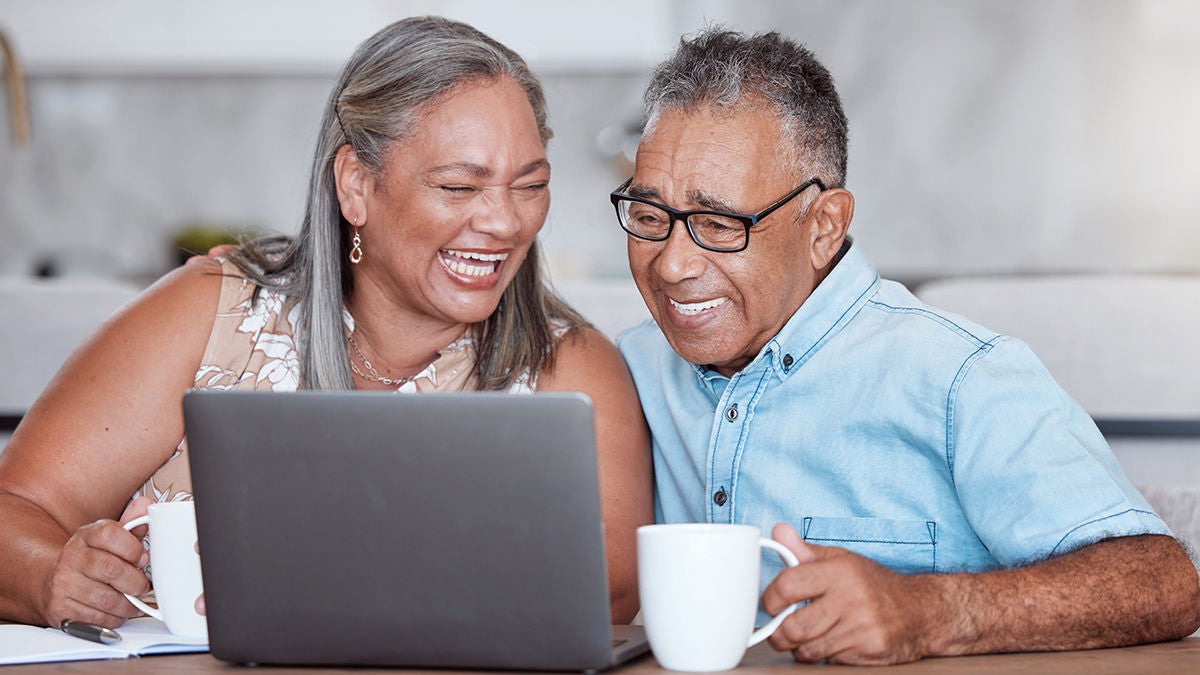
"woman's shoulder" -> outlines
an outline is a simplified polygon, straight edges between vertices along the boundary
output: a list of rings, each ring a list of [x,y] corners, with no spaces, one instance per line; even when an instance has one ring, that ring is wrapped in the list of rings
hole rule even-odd
[[[588,385],[608,386],[630,382],[628,370],[623,359],[612,341],[597,329],[589,325],[577,326],[565,326],[557,341],[553,369],[539,377],[539,390],[577,390]]]
[[[210,320],[221,292],[222,277],[220,261],[208,259],[175,268],[161,277],[141,294],[131,307],[135,314],[146,312],[155,313],[170,309],[172,313],[202,321],[204,316]]]

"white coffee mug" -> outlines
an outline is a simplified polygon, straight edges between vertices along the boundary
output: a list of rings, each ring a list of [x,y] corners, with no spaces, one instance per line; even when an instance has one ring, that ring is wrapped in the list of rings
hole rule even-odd
[[[126,594],[130,602],[148,615],[163,621],[173,634],[188,637],[207,637],[206,617],[196,611],[195,604],[203,589],[199,556],[196,550],[197,538],[194,501],[151,503],[147,514],[124,524],[126,530],[149,523],[151,577],[158,608],[151,607],[140,599]]]
[[[794,554],[780,543],[762,536],[759,528],[749,525],[717,524],[662,524],[639,527],[637,531],[639,590],[642,615],[651,648],[660,665],[666,669],[682,671],[716,671],[736,668],[747,649],[770,636],[795,607],[788,607],[758,631],[753,631],[759,603],[760,547],[774,550],[790,567],[799,564]]]

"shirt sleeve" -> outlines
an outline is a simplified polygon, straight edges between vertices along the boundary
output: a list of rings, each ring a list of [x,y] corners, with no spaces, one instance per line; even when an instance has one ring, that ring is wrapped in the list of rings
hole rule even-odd
[[[1129,481],[1092,419],[1055,381],[1031,350],[1018,340],[1002,337],[989,343],[964,363],[949,395],[946,448],[959,498],[976,533],[998,562],[1006,566],[1028,563],[1066,552],[1106,538],[1139,534],[1171,534],[1168,528]]]

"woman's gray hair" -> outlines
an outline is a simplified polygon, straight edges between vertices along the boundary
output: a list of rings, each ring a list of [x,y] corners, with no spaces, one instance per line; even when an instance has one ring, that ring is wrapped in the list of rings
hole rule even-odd
[[[848,125],[832,76],[810,51],[774,32],[749,36],[714,27],[682,39],[675,53],[656,68],[644,96],[644,114],[646,134],[651,134],[661,114],[667,110],[709,107],[717,110],[742,106],[758,106],[764,101],[775,109],[784,132],[794,137],[794,160],[801,164],[799,173],[815,175],[829,187],[842,187],[846,177]]]
[[[551,138],[541,84],[519,55],[469,25],[437,17],[413,17],[389,25],[362,43],[347,62],[326,104],[312,167],[305,214],[297,237],[273,237],[247,243],[229,259],[259,287],[281,291],[300,306],[296,336],[303,389],[350,389],[354,386],[344,337],[343,304],[355,290],[348,261],[352,226],[342,217],[334,176],[334,159],[339,149],[349,143],[361,163],[377,178],[383,174],[389,151],[410,132],[437,98],[460,84],[510,77],[523,88],[535,115],[543,145]],[[503,296],[497,311],[474,330],[477,341],[476,379],[478,389],[504,390],[526,371],[534,379],[542,369],[553,368],[554,344],[552,318],[574,328],[586,322],[547,288],[536,241]]]

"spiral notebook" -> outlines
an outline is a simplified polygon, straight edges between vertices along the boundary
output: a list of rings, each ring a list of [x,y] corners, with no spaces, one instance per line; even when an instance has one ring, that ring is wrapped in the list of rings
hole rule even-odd
[[[543,670],[599,670],[648,651],[640,626],[611,626],[591,403],[583,394],[402,394],[371,392],[192,392],[186,395],[184,405],[212,654],[237,663],[390,666]]]

